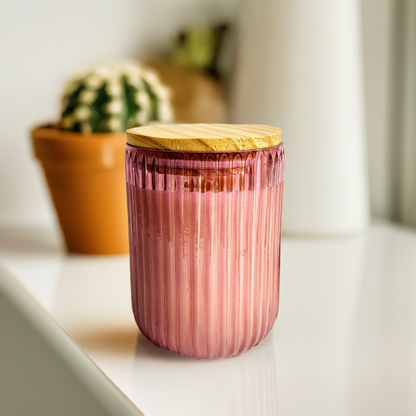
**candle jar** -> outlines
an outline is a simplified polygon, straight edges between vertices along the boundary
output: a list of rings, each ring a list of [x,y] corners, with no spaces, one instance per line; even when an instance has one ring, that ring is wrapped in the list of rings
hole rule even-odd
[[[126,166],[132,302],[135,319],[141,331],[152,343],[177,354],[208,359],[238,355],[258,344],[270,331],[277,317],[279,300],[280,245],[284,158],[283,144],[280,140],[280,129],[265,126],[227,125],[163,125],[142,127],[129,130],[126,154]]]

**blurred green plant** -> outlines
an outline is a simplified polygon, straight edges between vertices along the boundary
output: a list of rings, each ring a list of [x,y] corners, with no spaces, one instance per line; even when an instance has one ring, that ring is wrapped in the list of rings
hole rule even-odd
[[[180,33],[177,38],[174,53],[174,60],[176,64],[186,69],[203,71],[217,77],[219,76],[217,67],[219,54],[225,34],[229,27],[225,24],[211,27],[206,27],[200,26],[190,27]]]
[[[120,132],[133,127],[144,125],[152,121],[168,122],[172,121],[172,110],[169,91],[161,82],[155,72],[135,63],[126,63],[99,67],[79,74],[69,80],[62,98],[62,106],[60,127],[65,130],[76,131],[88,134],[96,132]]]

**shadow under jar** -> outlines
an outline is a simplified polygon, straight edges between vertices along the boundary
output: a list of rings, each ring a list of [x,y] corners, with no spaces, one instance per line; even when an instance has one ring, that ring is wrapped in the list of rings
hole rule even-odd
[[[129,228],[131,282],[133,312],[140,330],[153,343],[172,352],[192,357],[209,359],[239,355],[256,345],[269,333],[277,317],[279,300],[280,246],[284,159],[283,144],[280,140],[280,129],[266,126],[236,125],[198,125],[147,126],[129,130],[126,154],[126,173]]]

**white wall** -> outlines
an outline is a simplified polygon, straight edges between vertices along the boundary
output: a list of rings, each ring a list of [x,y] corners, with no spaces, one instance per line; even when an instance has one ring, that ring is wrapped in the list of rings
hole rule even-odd
[[[55,217],[38,163],[33,159],[29,134],[30,128],[36,124],[55,119],[59,111],[59,95],[65,79],[75,71],[83,67],[127,57],[147,58],[168,51],[171,38],[182,25],[215,21],[220,17],[232,17],[239,0],[76,0],[69,1],[55,0],[1,0],[0,5],[0,225],[52,224]],[[390,176],[388,166],[389,162],[389,141],[388,124],[390,91],[391,43],[391,17],[393,0],[362,0],[363,9],[365,78],[367,98],[367,117],[370,178],[370,194],[373,215],[384,217],[391,217]]]
[[[393,202],[391,192],[392,184],[391,169],[391,144],[396,138],[391,136],[391,105],[393,42],[393,11],[394,0],[362,0],[363,40],[366,100],[367,133],[370,189],[370,199],[373,217],[391,218],[393,211]]]
[[[233,16],[237,0],[73,0],[69,1],[53,0],[1,0],[0,5],[0,225],[35,225],[52,224],[56,219],[38,162],[33,157],[29,133],[31,128],[40,123],[55,120],[59,113],[59,96],[64,82],[74,71],[96,64],[128,58],[144,59],[165,53],[169,48],[172,38],[183,25],[209,23]]]

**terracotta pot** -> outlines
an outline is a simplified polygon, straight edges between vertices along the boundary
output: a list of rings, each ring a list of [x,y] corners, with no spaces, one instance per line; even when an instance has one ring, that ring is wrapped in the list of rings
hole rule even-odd
[[[125,185],[124,160],[126,138],[125,133],[111,134],[94,134],[88,135],[60,130],[51,126],[35,128],[31,133],[36,157],[41,161],[66,243],[68,251],[89,254],[119,254],[128,252],[128,238],[127,209]]]

